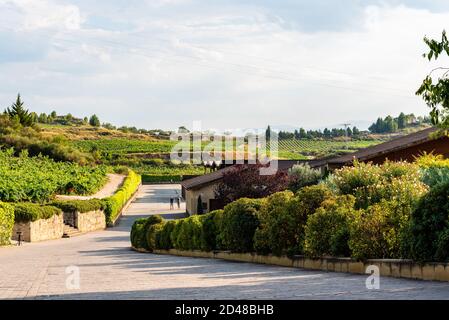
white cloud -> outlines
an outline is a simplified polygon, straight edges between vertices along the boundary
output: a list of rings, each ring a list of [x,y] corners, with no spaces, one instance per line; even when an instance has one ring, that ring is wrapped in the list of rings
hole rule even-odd
[[[30,107],[46,112],[55,108],[74,114],[97,113],[105,121],[142,127],[174,127],[202,119],[205,126],[220,128],[243,127],[261,127],[270,124],[314,126],[333,125],[355,119],[372,120],[381,115],[403,112],[427,113],[426,105],[413,93],[431,65],[420,56],[425,50],[422,40],[424,35],[438,36],[447,25],[449,14],[398,6],[368,6],[364,10],[357,29],[309,32],[287,27],[284,18],[253,6],[223,6],[219,12],[192,6],[189,12],[174,10],[179,2],[151,1],[153,7],[147,11],[130,7],[120,12],[120,19],[132,21],[136,27],[130,31],[108,31],[100,29],[86,29],[83,23],[86,13],[74,5],[63,5],[48,1],[8,1],[10,13],[12,2],[23,28],[30,30],[45,28],[54,29],[54,33],[47,40],[52,44],[49,51],[42,60],[2,65],[0,56],[0,83],[6,83],[0,90],[1,99],[20,90]],[[7,2],[0,0],[0,8]],[[88,14],[96,11],[93,6]],[[160,13],[157,7],[165,7]]]
[[[82,21],[79,9],[76,5],[60,5],[53,1],[41,0],[0,0],[0,8],[5,8],[11,11],[19,12],[21,17],[19,25],[15,24],[15,27],[19,29],[30,30],[45,28],[61,28],[71,30],[75,30],[79,29]]]

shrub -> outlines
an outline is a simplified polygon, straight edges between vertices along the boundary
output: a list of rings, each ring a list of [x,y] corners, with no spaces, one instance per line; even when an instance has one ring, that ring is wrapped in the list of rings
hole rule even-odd
[[[51,202],[50,205],[60,208],[64,212],[77,212],[82,213],[99,210],[103,209],[105,205],[104,201],[97,199],[91,199],[89,200],[60,200]]]
[[[197,250],[201,249],[201,234],[202,228],[201,219],[199,215],[195,215],[188,218],[183,219],[183,221],[180,225],[180,229],[176,241],[174,245],[176,249],[185,250]]]
[[[14,224],[14,208],[12,205],[5,203],[0,202],[0,245],[7,245],[10,243],[10,239],[12,235],[12,232]]]
[[[279,192],[267,197],[262,206],[258,216],[259,216],[260,223],[254,235],[254,248],[259,253],[265,254],[271,252],[276,255],[280,255],[288,248],[295,246],[296,242],[296,236],[294,233],[296,226],[294,216],[290,211],[291,207],[290,204],[293,194],[291,191],[286,191],[282,192]]]
[[[143,249],[150,250],[154,249],[154,246],[150,247],[147,241],[147,235],[149,228],[153,226],[153,225],[162,224],[163,220],[161,216],[157,215],[153,215],[149,217],[137,219],[134,223],[131,229],[130,238],[133,248],[139,248]]]
[[[259,224],[258,214],[264,200],[262,199],[254,199],[242,198],[225,206],[223,213],[220,230],[220,235],[221,245],[223,249],[239,252],[251,252],[254,248],[253,240],[255,232]]]
[[[171,240],[171,235],[174,229],[176,224],[176,220],[172,220],[168,221],[164,224],[162,229],[161,232],[156,235],[156,248],[166,250],[168,250],[173,248],[173,244]]]
[[[289,174],[289,189],[295,192],[303,187],[313,185],[319,182],[323,175],[320,169],[313,169],[307,164],[299,164],[293,166],[289,171],[288,176]]]
[[[336,171],[326,182],[329,187],[342,195],[350,194],[356,197],[356,208],[362,208],[366,209],[370,205],[378,203],[383,200],[393,200],[400,197],[404,201],[412,202],[416,201],[427,191],[427,187],[421,181],[421,175],[418,166],[404,162],[386,162],[381,166],[356,162],[355,160],[354,167],[345,167]]]
[[[350,253],[348,244],[349,236],[349,226],[350,222],[358,212],[354,209],[355,199],[352,195],[345,195],[331,199],[325,200],[320,208],[314,214],[309,216],[305,230],[305,254],[312,256],[321,256],[325,255],[340,256],[349,256]]]
[[[16,222],[29,222],[36,221],[40,219],[48,219],[54,216],[54,215],[58,215],[62,213],[61,209],[57,208],[58,207],[37,204],[31,203],[18,203],[14,205],[14,213]]]
[[[412,209],[395,201],[389,201],[383,200],[383,201],[359,212],[355,216],[350,225],[350,236],[349,245],[353,257],[357,259],[366,259],[375,258],[379,259],[392,258],[399,258],[403,255],[404,249],[404,241],[407,236],[409,219]]]
[[[172,244],[174,248],[178,248],[178,244],[177,246],[179,236],[181,231],[182,226],[185,222],[185,219],[181,219],[179,220],[175,220],[175,224],[172,232],[170,237]]]
[[[145,225],[146,229],[145,235],[146,239],[146,248],[151,251],[152,251],[157,248],[156,243],[156,239],[157,235],[161,232],[164,226],[164,221],[162,217],[158,215],[155,216],[151,216],[147,219],[146,226]]]
[[[128,175],[125,180],[123,184],[114,195],[104,200],[105,204],[104,209],[106,217],[106,223],[109,225],[113,223],[123,207],[136,191],[141,183],[141,179],[140,175],[136,174],[134,171],[130,170]]]
[[[441,184],[430,190],[428,194],[422,198],[417,207],[412,214],[410,225],[409,250],[410,257],[418,261],[429,261],[433,260],[442,261],[447,261],[449,257],[447,250],[449,243],[446,243],[449,226],[449,183]]]
[[[449,159],[444,159],[442,155],[424,154],[416,159],[416,163],[418,164],[421,169],[422,175],[422,181],[430,187],[434,187],[440,184],[449,182]]]
[[[134,248],[146,248],[147,246],[145,234],[145,226],[147,219],[145,218],[140,218],[134,221],[131,229],[130,236],[131,243]]]
[[[259,253],[266,254],[271,252],[276,255],[286,254],[291,255],[303,253],[304,237],[304,229],[308,216],[312,214],[320,207],[322,202],[332,196],[330,190],[323,185],[303,187],[295,196],[290,192],[281,192],[268,197],[266,202],[260,211],[260,218],[261,223],[255,234],[255,250]]]
[[[217,241],[217,237],[219,230],[220,226],[219,225],[220,217],[223,213],[223,210],[217,210],[201,216],[202,227],[201,231],[200,244],[201,250],[206,251],[210,251],[218,249]]]

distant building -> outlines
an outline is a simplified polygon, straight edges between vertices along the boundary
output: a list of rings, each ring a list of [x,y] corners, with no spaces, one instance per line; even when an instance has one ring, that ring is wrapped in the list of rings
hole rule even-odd
[[[231,171],[235,167],[231,165],[204,175],[185,180],[181,182],[182,188],[182,195],[186,202],[186,210],[189,215],[197,214],[198,203],[198,199],[200,196],[203,203],[203,212],[207,213],[214,210],[222,208],[223,204],[220,200],[215,198],[215,192],[216,188],[222,179],[224,174],[224,173]],[[296,164],[303,163],[308,163],[312,167],[316,167],[324,165],[326,161],[320,160],[305,161],[297,160],[278,160],[278,170],[286,171]]]

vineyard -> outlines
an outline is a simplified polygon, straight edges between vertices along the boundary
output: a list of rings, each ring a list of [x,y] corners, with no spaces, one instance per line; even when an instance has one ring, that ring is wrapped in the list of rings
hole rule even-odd
[[[72,144],[84,151],[89,152],[93,150],[97,150],[101,152],[116,154],[139,153],[170,153],[172,149],[176,144],[176,141],[164,140],[154,140],[122,139],[101,139],[97,140],[83,140],[73,141]]]
[[[94,193],[102,187],[107,180],[106,173],[106,168],[101,166],[95,167],[91,167],[81,166],[77,164],[64,162],[56,162],[46,157],[29,157],[27,152],[22,152],[19,157],[14,157],[12,149],[8,150],[0,150],[0,175],[2,178],[0,181],[0,201],[15,202],[25,201],[40,202],[45,202],[52,198],[56,193],[67,194],[73,193],[81,195]]]
[[[304,140],[290,139],[288,140],[279,140],[278,149],[278,158],[299,160],[304,159],[317,158],[356,151],[382,142],[379,140],[355,140],[344,142],[346,141],[322,140]]]

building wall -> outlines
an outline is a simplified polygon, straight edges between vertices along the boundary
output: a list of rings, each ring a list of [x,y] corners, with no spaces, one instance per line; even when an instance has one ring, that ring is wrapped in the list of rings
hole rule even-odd
[[[209,200],[215,198],[215,189],[217,185],[215,182],[211,184],[207,185],[197,189],[190,189],[185,191],[186,208],[187,214],[192,215],[197,214],[197,204],[198,198],[201,194],[202,202],[207,204],[207,207],[204,207],[204,213],[209,212]]]

